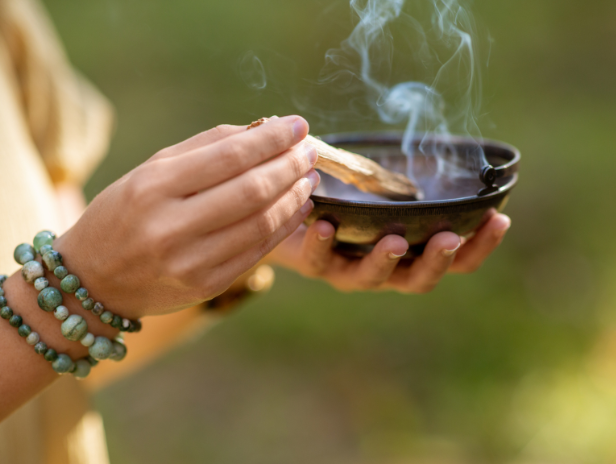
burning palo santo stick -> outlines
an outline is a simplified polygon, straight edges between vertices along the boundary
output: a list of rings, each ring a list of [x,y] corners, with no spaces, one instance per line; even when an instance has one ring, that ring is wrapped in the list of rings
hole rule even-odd
[[[318,158],[315,167],[347,184],[351,184],[362,191],[385,197],[392,200],[403,201],[422,199],[423,194],[420,188],[404,175],[387,170],[368,158],[345,150],[335,148],[316,138],[308,135],[304,142],[315,148],[318,154]],[[263,118],[249,125],[248,130],[269,122],[269,118]]]

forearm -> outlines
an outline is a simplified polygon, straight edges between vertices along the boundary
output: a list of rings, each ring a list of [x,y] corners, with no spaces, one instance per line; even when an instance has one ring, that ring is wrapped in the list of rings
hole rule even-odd
[[[34,347],[28,344],[25,338],[20,337],[16,328],[12,327],[8,320],[0,319],[0,392],[0,421],[29,400],[58,378],[58,374],[52,369],[51,363],[45,360],[43,355],[35,352]],[[88,356],[88,349],[79,343],[66,340],[60,332],[60,323],[52,313],[46,313],[39,308],[37,302],[38,292],[33,286],[25,282],[18,272],[7,280],[3,286],[8,305],[14,313],[22,317],[23,323],[39,334],[42,342],[59,353],[65,353],[75,360]],[[79,314],[85,318],[91,333],[113,339],[117,334],[117,330],[101,322],[98,317],[83,309],[76,298],[66,295],[63,303],[69,310],[71,314]],[[59,280],[48,271],[46,275],[52,286],[59,287]]]

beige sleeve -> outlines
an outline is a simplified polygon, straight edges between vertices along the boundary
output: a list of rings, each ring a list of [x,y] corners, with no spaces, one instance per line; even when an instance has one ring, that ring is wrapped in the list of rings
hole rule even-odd
[[[81,184],[85,182],[106,152],[112,128],[113,113],[111,107],[105,98],[77,72],[73,69],[64,53],[56,33],[43,8],[36,0],[0,0],[0,31],[7,45],[18,81],[26,120],[32,140],[41,156],[54,183],[69,182]]]

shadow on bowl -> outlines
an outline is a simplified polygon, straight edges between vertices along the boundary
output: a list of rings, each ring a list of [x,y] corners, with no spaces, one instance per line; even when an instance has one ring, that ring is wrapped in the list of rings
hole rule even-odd
[[[416,148],[421,144],[425,154],[418,152],[413,159],[413,170],[415,178],[424,190],[425,197],[424,201],[404,202],[389,201],[379,197],[361,192],[323,173],[321,185],[312,197],[315,207],[305,223],[309,225],[318,220],[327,220],[336,227],[335,247],[338,252],[349,257],[362,257],[371,251],[376,243],[386,235],[395,234],[404,237],[411,247],[406,259],[421,255],[429,239],[441,231],[451,231],[462,236],[468,236],[486,221],[492,208],[502,212],[518,179],[517,169],[520,158],[518,150],[506,144],[490,141],[480,141],[487,162],[505,174],[494,182],[494,188],[486,189],[480,178],[480,168],[477,142],[471,138],[454,137],[446,144],[439,138],[424,137],[413,142]],[[402,135],[398,133],[356,133],[324,136],[323,140],[332,145],[367,156],[390,170],[406,174],[409,160],[401,151]],[[452,182],[445,177],[437,177],[438,166],[431,152],[438,150],[444,156],[451,156],[453,146],[463,161],[472,160],[477,164],[476,175],[461,177]]]

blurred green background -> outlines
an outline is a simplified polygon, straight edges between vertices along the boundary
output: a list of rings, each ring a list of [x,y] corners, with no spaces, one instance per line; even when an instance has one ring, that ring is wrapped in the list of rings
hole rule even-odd
[[[505,244],[475,276],[448,276],[434,294],[418,297],[389,294],[340,294],[324,285],[280,270],[274,291],[252,302],[199,339],[175,351],[146,370],[101,392],[96,400],[106,423],[112,464],[269,463],[614,463],[616,459],[616,317],[614,214],[616,159],[613,153],[616,116],[616,3],[611,0],[476,0],[473,10],[491,32],[493,47],[485,84],[486,112],[492,122],[482,127],[485,136],[517,144],[524,156],[522,180],[508,207],[514,225]],[[110,154],[87,187],[89,197],[162,148],[220,123],[245,124],[263,115],[296,113],[302,77],[314,78],[322,66],[324,53],[350,34],[352,23],[347,0],[236,0],[214,1],[180,0],[102,0],[94,1],[46,0],[73,62],[114,102],[119,122]],[[274,70],[267,88],[261,92],[247,86],[239,62],[251,50],[263,57],[267,71]],[[312,113],[306,114],[316,133],[358,128],[358,121],[327,123]]]

